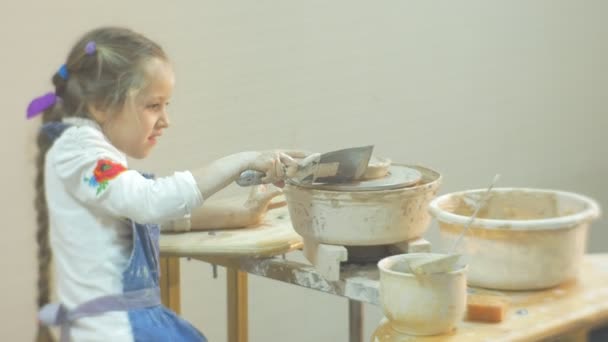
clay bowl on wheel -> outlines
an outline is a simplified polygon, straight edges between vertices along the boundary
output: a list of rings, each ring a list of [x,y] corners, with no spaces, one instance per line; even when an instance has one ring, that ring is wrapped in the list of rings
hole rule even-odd
[[[358,184],[304,186],[289,181],[284,189],[290,215],[294,228],[303,238],[326,244],[341,245],[379,245],[400,242],[420,237],[428,227],[431,218],[427,209],[430,202],[435,196],[441,181],[441,175],[432,169],[420,166],[392,165],[389,172],[405,177],[414,173],[418,176],[418,181],[402,188],[397,182],[393,187],[375,180]]]

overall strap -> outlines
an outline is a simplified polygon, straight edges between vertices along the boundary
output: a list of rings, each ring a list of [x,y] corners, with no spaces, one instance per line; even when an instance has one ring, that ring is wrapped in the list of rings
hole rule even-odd
[[[51,121],[42,125],[41,129],[40,130],[44,133],[46,134],[50,141],[54,142],[57,138],[59,138],[64,131],[72,125],[70,125],[65,123],[61,121]]]
[[[80,318],[94,316],[113,311],[125,311],[161,305],[160,291],[160,287],[154,287],[112,295],[104,296],[96,298],[81,304],[71,310],[66,309],[61,303],[53,303],[45,305],[39,312],[39,320],[45,325],[61,327],[60,342],[67,342],[69,339],[69,331],[70,323]]]

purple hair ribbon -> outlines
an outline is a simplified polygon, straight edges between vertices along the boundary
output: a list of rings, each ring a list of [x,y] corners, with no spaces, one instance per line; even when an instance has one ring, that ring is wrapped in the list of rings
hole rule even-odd
[[[58,97],[54,93],[50,92],[42,96],[38,97],[31,101],[27,108],[27,112],[26,118],[29,119],[33,118],[40,114],[47,109],[53,106],[57,101]]]

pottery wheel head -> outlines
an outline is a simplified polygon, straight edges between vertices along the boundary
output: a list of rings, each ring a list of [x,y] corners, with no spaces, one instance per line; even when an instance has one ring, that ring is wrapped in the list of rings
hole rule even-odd
[[[381,178],[348,183],[335,184],[325,183],[313,183],[309,185],[301,184],[296,184],[305,187],[323,190],[338,191],[367,191],[390,190],[414,186],[422,180],[422,175],[420,171],[403,165],[391,165],[388,169],[387,175]]]

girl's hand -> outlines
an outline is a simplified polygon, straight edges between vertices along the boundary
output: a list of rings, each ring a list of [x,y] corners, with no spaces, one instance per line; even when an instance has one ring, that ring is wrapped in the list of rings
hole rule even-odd
[[[272,151],[254,152],[253,160],[247,165],[247,169],[255,170],[265,173],[265,175],[262,179],[263,184],[274,183],[280,186],[285,178],[293,176],[297,170],[298,164],[294,158],[303,158],[307,156],[308,152],[298,151],[289,151],[276,150]]]
[[[204,199],[208,198],[234,181],[239,179],[241,173],[247,170],[253,170],[263,172],[265,176],[262,181],[265,183],[279,183],[287,176],[296,172],[298,167],[293,158],[297,158],[306,156],[306,152],[294,151],[271,151],[267,152],[243,152],[230,155],[214,161],[208,165],[199,169],[190,170]]]
[[[244,226],[250,226],[259,224],[264,220],[266,213],[270,210],[282,207],[286,205],[286,201],[284,200],[277,202],[272,202],[272,200],[283,193],[281,189],[270,189],[266,184],[252,187],[249,197],[245,203],[244,208],[246,212],[245,216],[248,222],[245,222]]]

